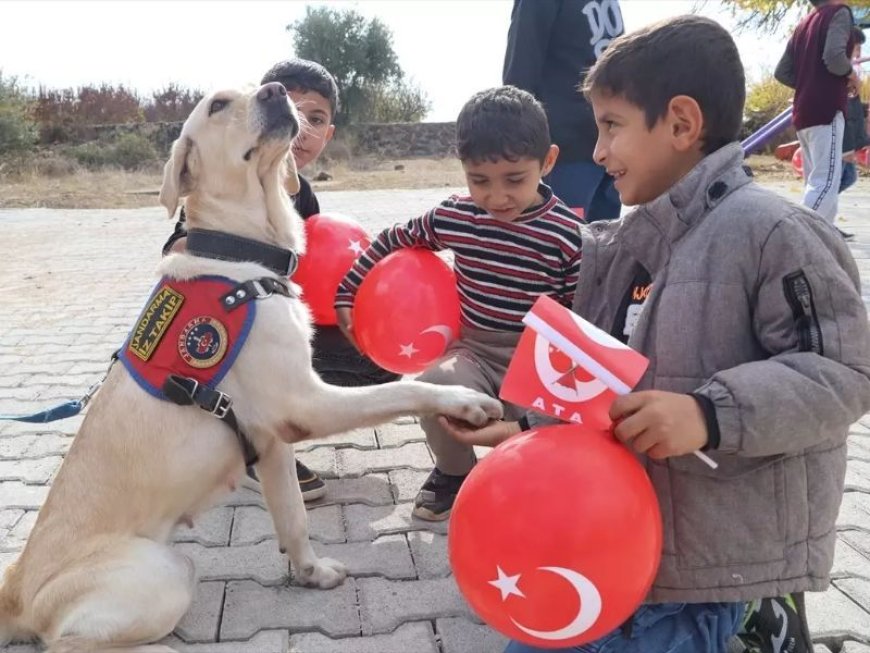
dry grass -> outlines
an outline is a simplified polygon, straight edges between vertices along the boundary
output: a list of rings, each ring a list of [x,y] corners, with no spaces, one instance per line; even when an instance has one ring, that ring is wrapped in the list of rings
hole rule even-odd
[[[120,170],[92,171],[77,168],[69,175],[62,170],[32,170],[21,174],[4,176],[0,169],[0,208],[42,207],[47,208],[130,208],[156,206],[161,177],[157,170],[146,172],[127,172]],[[429,159],[391,160],[355,159],[353,163],[339,162],[328,167],[332,180],[312,182],[315,191],[344,190],[402,189],[464,186],[465,182],[459,162],[454,159]],[[771,156],[753,156],[748,160],[758,179],[795,180],[789,163],[778,161]]]

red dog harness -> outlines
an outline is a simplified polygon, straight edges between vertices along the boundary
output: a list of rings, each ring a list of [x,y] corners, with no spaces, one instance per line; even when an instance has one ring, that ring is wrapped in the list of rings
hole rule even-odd
[[[182,281],[165,277],[160,280],[119,353],[123,365],[143,389],[155,397],[183,405],[195,404],[230,424],[239,438],[248,466],[256,461],[256,452],[246,437],[241,432],[232,409],[232,398],[217,389],[245,344],[256,315],[256,300],[276,294],[293,296],[285,282],[271,276],[242,283],[220,276],[204,276]]]

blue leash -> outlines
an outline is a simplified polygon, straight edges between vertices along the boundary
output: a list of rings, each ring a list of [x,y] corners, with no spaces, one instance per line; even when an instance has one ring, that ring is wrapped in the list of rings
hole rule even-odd
[[[0,414],[0,421],[14,421],[30,423],[48,423],[75,416],[79,414],[87,405],[99,389],[110,371],[116,359],[113,354],[112,361],[102,379],[91,386],[83,396],[77,400],[71,400],[48,409],[28,415],[6,415]]]

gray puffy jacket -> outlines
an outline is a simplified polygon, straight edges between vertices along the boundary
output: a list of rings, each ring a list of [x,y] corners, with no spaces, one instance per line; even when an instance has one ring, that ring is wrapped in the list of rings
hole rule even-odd
[[[720,447],[709,454],[720,463],[715,471],[690,455],[659,461],[644,459],[663,511],[664,556],[649,599],[653,601],[737,601],[826,588],[833,560],[836,522],[844,484],[847,428],[870,408],[870,334],[855,262],[837,231],[815,214],[755,185],[742,167],[742,150],[734,143],[708,156],[667,193],[615,222],[600,222],[584,227],[583,261],[573,310],[610,332],[639,261],[650,273],[654,283],[628,343],[652,361],[638,388],[701,393],[714,402],[721,434]]]

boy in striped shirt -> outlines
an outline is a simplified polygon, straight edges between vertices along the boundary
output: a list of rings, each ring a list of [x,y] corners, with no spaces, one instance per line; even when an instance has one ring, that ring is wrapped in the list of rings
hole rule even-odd
[[[419,377],[429,383],[462,385],[497,397],[504,374],[523,328],[522,318],[540,295],[547,295],[569,307],[573,301],[581,255],[579,224],[583,221],[540,181],[555,165],[559,148],[550,142],[548,124],[543,108],[531,94],[509,85],[478,92],[465,105],[457,118],[457,148],[469,188],[469,196],[452,196],[421,216],[384,230],[360,257],[338,288],[335,303],[339,327],[352,339],[351,310],[356,292],[368,271],[381,259],[400,248],[418,247],[452,251],[461,308],[461,332],[440,360]],[[415,499],[414,515],[425,520],[439,521],[448,518],[459,487],[477,460],[471,447],[450,437],[432,415],[420,421],[437,463]],[[506,405],[506,416],[522,414],[519,409]]]

